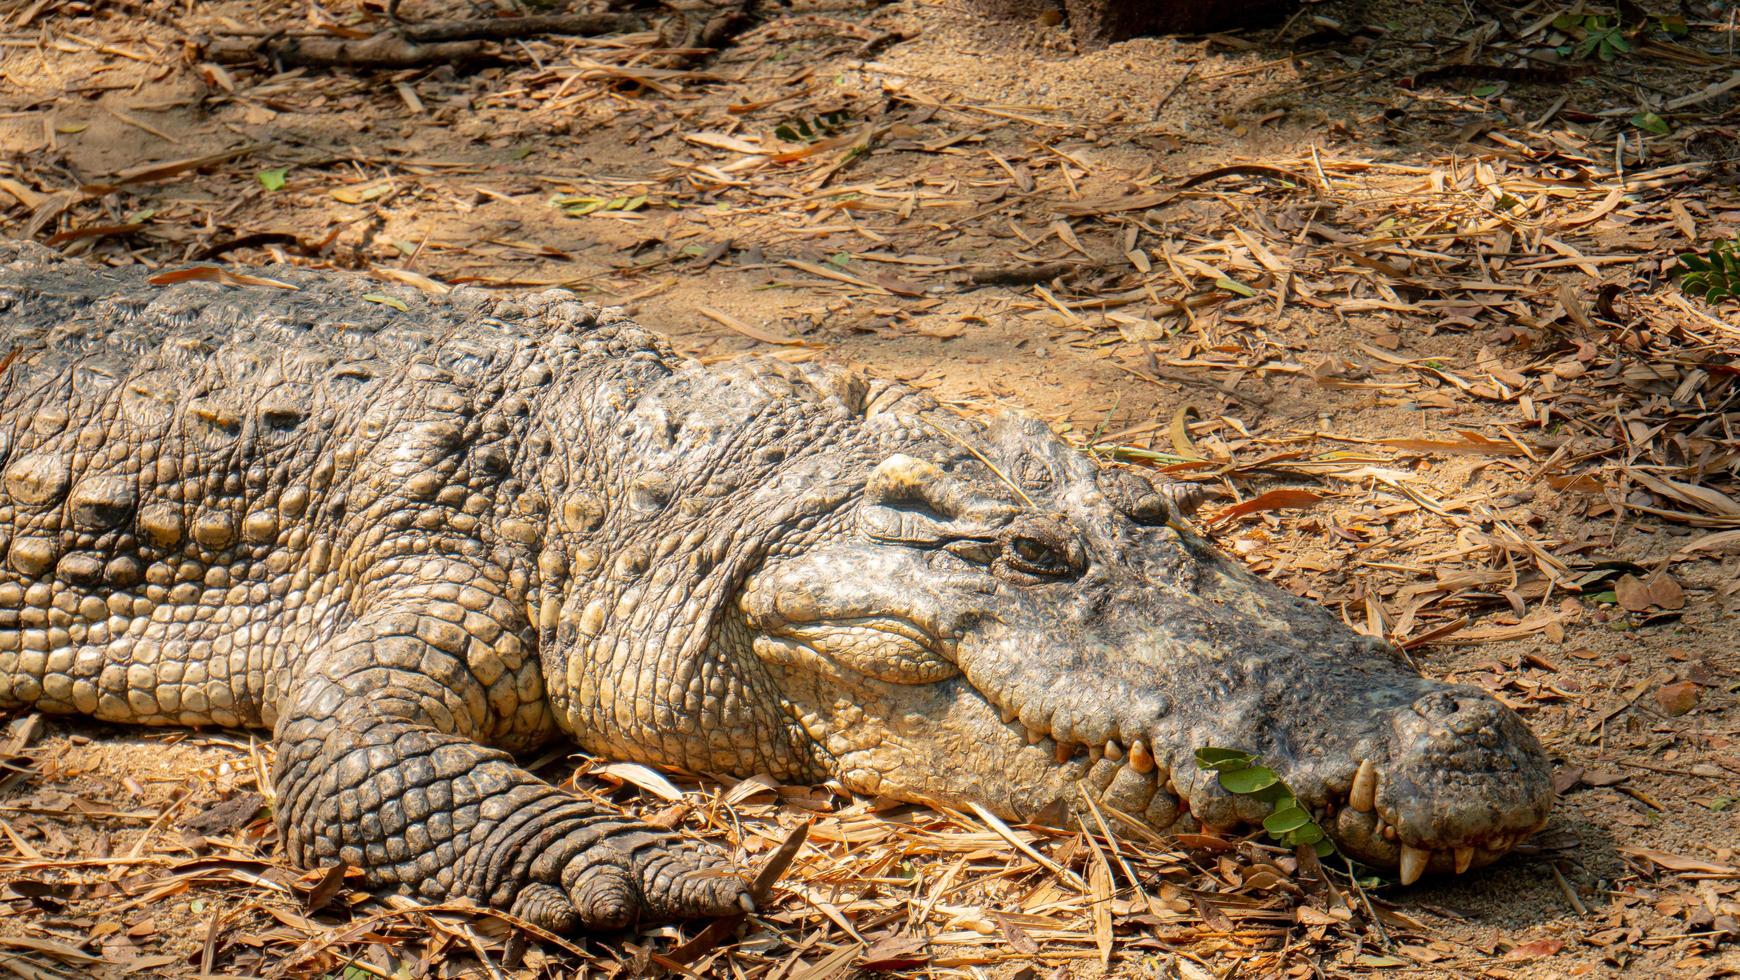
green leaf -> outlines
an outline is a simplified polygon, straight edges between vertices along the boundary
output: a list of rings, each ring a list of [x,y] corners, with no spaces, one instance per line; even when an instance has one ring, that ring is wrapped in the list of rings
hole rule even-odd
[[[1713,303],[1729,297],[1740,296],[1740,240],[1718,240],[1712,244],[1706,254],[1686,253],[1678,257],[1678,265],[1671,273],[1678,278],[1682,291]]]
[[[363,294],[361,298],[366,301],[388,306],[407,313],[410,307],[402,300],[384,294],[370,293]]]
[[[1474,97],[1483,98],[1496,94],[1500,90],[1501,86],[1496,84],[1484,84],[1476,87],[1471,93]]]
[[[1269,768],[1262,766],[1252,766],[1247,768],[1220,772],[1218,777],[1220,785],[1230,793],[1241,794],[1249,794],[1276,784],[1279,777]]]
[[[606,202],[598,197],[563,195],[551,199],[552,204],[560,208],[569,216],[584,216],[600,209]]]
[[[1306,808],[1301,806],[1292,790],[1270,768],[1256,764],[1256,756],[1239,750],[1202,746],[1195,751],[1195,760],[1200,769],[1218,772],[1218,784],[1229,793],[1253,797],[1269,805],[1270,813],[1263,821],[1264,829],[1273,840],[1288,846],[1313,845],[1321,857],[1335,852],[1334,846]]]
[[[1703,803],[1706,808],[1718,812],[1724,811],[1731,807],[1736,801],[1735,798],[1729,797],[1717,797]]]
[[[265,190],[274,192],[280,190],[285,186],[288,167],[281,167],[257,172],[257,179]]]
[[[536,151],[536,147],[530,146],[521,146],[512,151],[510,157],[515,160],[524,160]]]
[[[1257,291],[1251,287],[1229,277],[1223,276],[1216,280],[1215,287],[1246,297],[1253,297],[1257,295]]]
[[[1667,122],[1653,112],[1645,110],[1634,115],[1630,119],[1631,124],[1640,129],[1659,135],[1668,135],[1671,131]]]
[[[1203,747],[1195,751],[1196,764],[1203,770],[1215,770],[1240,769],[1247,768],[1255,762],[1255,756],[1239,750],[1211,747]]]
[[[1309,813],[1296,807],[1291,807],[1284,809],[1279,809],[1263,820],[1263,826],[1270,835],[1278,837],[1310,824],[1312,819]]]
[[[1292,806],[1296,806],[1297,802],[1292,793],[1285,783],[1278,780],[1274,784],[1255,791],[1251,795],[1261,801],[1270,805],[1271,810],[1281,810]]]

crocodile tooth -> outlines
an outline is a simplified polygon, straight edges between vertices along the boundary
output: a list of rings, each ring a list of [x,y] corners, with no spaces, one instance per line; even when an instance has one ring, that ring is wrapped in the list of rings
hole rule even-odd
[[[1104,751],[1105,757],[1113,762],[1118,762],[1123,760],[1125,756],[1124,748],[1115,740],[1107,741]]]
[[[1349,805],[1362,812],[1371,812],[1375,806],[1376,770],[1370,759],[1363,760],[1353,780],[1349,796]]]
[[[1090,763],[1097,763],[1104,756],[1105,752],[1103,748],[1099,746],[1090,746],[1088,753]]]
[[[1012,708],[1004,707],[1000,709],[1002,722],[1005,724],[1013,723],[1018,717],[1018,713]]]
[[[1425,870],[1432,852],[1404,844],[1401,848],[1400,867],[1400,880],[1403,885],[1411,885],[1419,880]]]
[[[738,904],[743,912],[753,914],[756,910],[756,904],[753,898],[747,893],[743,893],[738,895]]]
[[[1382,828],[1381,832],[1384,839],[1388,841],[1395,841],[1398,835],[1396,828],[1392,825],[1385,824]]]
[[[1455,861],[1454,866],[1456,874],[1461,874],[1467,871],[1474,856],[1474,847],[1457,847],[1455,851]]]
[[[1070,760],[1074,753],[1074,747],[1062,741],[1058,741],[1055,745],[1054,754],[1056,761],[1060,764],[1066,763]]]
[[[1139,739],[1132,742],[1129,751],[1129,765],[1138,773],[1146,774],[1154,771],[1155,761],[1144,740]]]
[[[1045,733],[1029,728],[1026,732],[1026,740],[1029,745],[1037,745],[1048,737]]]

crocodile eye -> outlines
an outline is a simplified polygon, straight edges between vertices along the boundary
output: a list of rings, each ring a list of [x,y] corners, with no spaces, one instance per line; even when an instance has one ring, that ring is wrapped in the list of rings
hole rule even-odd
[[[1134,500],[1129,506],[1126,512],[1131,519],[1144,526],[1161,526],[1166,524],[1170,516],[1168,502],[1161,494],[1151,492]]]
[[[1049,544],[1036,538],[1025,536],[1016,536],[1010,540],[1006,553],[1009,563],[1017,570],[1035,575],[1061,575],[1070,571],[1066,558]]]

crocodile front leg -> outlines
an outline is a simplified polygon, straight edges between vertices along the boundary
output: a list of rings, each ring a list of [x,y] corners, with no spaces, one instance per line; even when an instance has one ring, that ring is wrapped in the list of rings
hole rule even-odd
[[[362,617],[295,666],[276,726],[278,822],[290,859],[306,868],[348,864],[365,870],[371,887],[396,889],[434,901],[463,897],[516,913],[548,929],[619,928],[637,920],[703,916],[737,910],[747,891],[721,851],[597,808],[543,782],[480,740],[524,747],[527,737],[511,724],[531,698],[543,699],[535,657],[505,665],[461,623],[478,624],[477,609],[429,596],[386,603]],[[506,616],[505,603],[497,600],[482,611]]]

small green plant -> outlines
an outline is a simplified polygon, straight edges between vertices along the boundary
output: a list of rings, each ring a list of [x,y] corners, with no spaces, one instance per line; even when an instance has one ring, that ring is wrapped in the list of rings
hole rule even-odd
[[[1630,54],[1632,48],[1617,17],[1573,12],[1559,15],[1552,24],[1555,28],[1576,38],[1576,43],[1563,45],[1557,49],[1560,56],[1582,61],[1593,55],[1603,62],[1611,62],[1622,54]]]
[[[1713,303],[1725,298],[1740,296],[1740,239],[1722,239],[1713,243],[1705,254],[1687,253],[1678,256],[1678,266],[1672,271],[1683,291]]]
[[[1665,33],[1675,37],[1684,37],[1690,34],[1690,26],[1684,17],[1679,15],[1652,15],[1656,20],[1658,28]]]
[[[256,176],[258,181],[265,190],[274,192],[282,189],[286,186],[288,167],[280,167],[259,171]]]
[[[777,137],[789,143],[813,143],[846,127],[851,122],[849,113],[842,111],[835,111],[820,115],[808,120],[800,117],[781,124],[775,128],[774,133]]]
[[[1264,829],[1272,839],[1285,846],[1311,845],[1320,857],[1326,857],[1337,850],[1310,812],[1299,804],[1296,796],[1271,768],[1258,764],[1255,755],[1238,750],[1203,746],[1195,752],[1196,764],[1203,770],[1216,772],[1219,785],[1230,794],[1252,796],[1271,806],[1271,814],[1263,820]]]
[[[1655,112],[1644,110],[1634,114],[1630,119],[1630,123],[1640,129],[1656,135],[1669,135],[1672,131],[1670,125]]]

